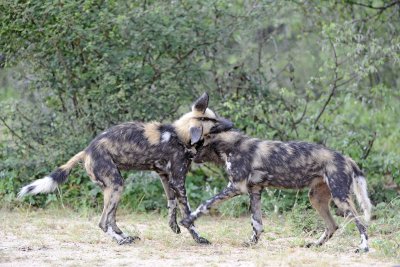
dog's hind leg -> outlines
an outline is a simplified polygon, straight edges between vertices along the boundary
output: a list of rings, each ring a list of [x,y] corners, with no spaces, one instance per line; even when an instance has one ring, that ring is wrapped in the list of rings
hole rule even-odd
[[[331,238],[334,233],[338,228],[338,227],[333,218],[329,210],[329,205],[332,197],[329,188],[325,182],[322,181],[312,186],[309,192],[309,199],[312,205],[323,219],[327,227],[324,232],[318,240],[314,242],[307,244],[306,247],[310,247],[314,245],[319,246],[323,244]]]
[[[132,242],[139,237],[131,237],[121,231],[116,223],[116,212],[123,190],[123,179],[118,169],[111,159],[105,158],[107,157],[101,158],[97,157],[95,161],[84,165],[92,179],[102,187],[104,195],[104,206],[101,218],[98,226],[105,232],[116,240],[120,244],[132,243]]]
[[[349,195],[348,198],[344,200],[333,196],[333,199],[335,203],[338,207],[339,208],[344,211],[345,215],[350,219],[354,219],[356,225],[360,234],[361,238],[361,242],[358,249],[355,251],[356,253],[361,252],[369,252],[368,241],[367,229],[366,227],[361,221],[354,207],[354,205]]]
[[[262,188],[260,187],[249,187],[248,190],[249,190],[250,198],[251,219],[251,223],[253,230],[253,234],[250,239],[249,242],[245,242],[244,246],[249,246],[257,244],[263,231],[262,217],[261,202],[261,198]]]
[[[351,184],[353,179],[349,173],[346,173],[346,168],[342,167],[342,172],[338,167],[338,171],[334,171],[326,176],[326,180],[328,183],[332,196],[332,198],[337,207],[342,210],[347,217],[354,220],[360,234],[361,238],[360,249],[357,249],[356,252],[369,252],[368,243],[368,238],[366,226],[362,222],[355,209],[354,204],[351,198],[350,192]],[[341,166],[339,163],[339,168]]]
[[[169,225],[173,232],[177,233],[178,234],[181,232],[177,222],[177,201],[175,198],[175,194],[169,184],[169,179],[168,175],[163,173],[159,173],[160,178],[167,198],[168,204],[168,209]]]
[[[124,233],[120,230],[116,223],[116,212],[117,208],[122,192],[123,187],[119,185],[115,185],[113,186],[109,186],[104,188],[104,207],[102,215],[100,221],[99,225],[101,229],[117,241],[118,244],[126,244],[131,243],[139,237],[131,237]]]

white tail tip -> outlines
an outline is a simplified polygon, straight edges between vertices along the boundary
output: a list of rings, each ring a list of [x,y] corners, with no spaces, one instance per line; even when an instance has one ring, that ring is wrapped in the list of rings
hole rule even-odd
[[[37,180],[21,188],[21,189],[18,194],[18,198],[21,198],[26,195],[34,195],[40,193],[46,193],[53,192],[57,187],[58,183],[51,178],[51,177],[47,176],[45,177]]]

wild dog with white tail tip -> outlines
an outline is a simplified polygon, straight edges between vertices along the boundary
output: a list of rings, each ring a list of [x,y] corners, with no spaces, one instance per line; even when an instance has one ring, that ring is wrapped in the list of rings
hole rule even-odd
[[[206,213],[216,204],[233,197],[245,193],[250,195],[251,220],[254,233],[247,244],[256,244],[263,230],[261,206],[261,193],[264,187],[274,187],[292,189],[310,188],[309,195],[310,202],[326,223],[326,230],[317,241],[309,244],[319,246],[331,238],[338,227],[331,215],[329,209],[331,198],[337,206],[344,211],[345,215],[354,220],[361,236],[360,251],[368,252],[368,238],[365,224],[358,217],[351,198],[351,191],[354,192],[361,207],[364,211],[365,221],[369,222],[371,211],[371,205],[367,192],[367,184],[362,172],[352,159],[321,145],[304,142],[290,142],[268,141],[249,137],[235,130],[213,134],[205,138],[204,145],[194,158],[194,162],[212,162],[226,166],[226,170],[229,176],[230,183],[223,191],[201,205],[188,217],[181,222],[184,226],[189,227],[200,216]]]
[[[21,189],[19,197],[29,194],[48,193],[54,191],[58,185],[65,182],[72,168],[80,161],[84,161],[84,166],[92,181],[100,185],[104,193],[104,207],[99,225],[102,230],[114,238],[120,244],[132,243],[137,237],[131,237],[121,231],[116,223],[116,211],[123,189],[124,182],[120,173],[120,169],[131,170],[153,170],[159,174],[168,200],[169,216],[169,225],[176,234],[180,232],[176,219],[176,210],[178,201],[183,216],[189,216],[191,211],[187,199],[185,187],[185,178],[196,150],[202,143],[204,135],[229,130],[233,126],[231,122],[218,116],[208,108],[209,96],[205,93],[196,100],[192,107],[192,111],[186,114],[171,124],[163,124],[156,122],[147,123],[139,122],[129,122],[114,126],[100,134],[90,143],[88,147],[71,158],[66,164],[61,166],[48,176],[35,181]],[[199,243],[209,243],[203,238],[196,232],[194,225],[190,225],[189,231],[194,239]]]

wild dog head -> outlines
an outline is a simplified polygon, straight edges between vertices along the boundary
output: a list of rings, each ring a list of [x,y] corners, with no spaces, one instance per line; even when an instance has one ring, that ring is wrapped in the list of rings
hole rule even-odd
[[[202,140],[206,135],[218,133],[230,130],[233,126],[233,123],[227,119],[218,116],[215,112],[208,108],[209,98],[208,94],[205,93],[197,99],[192,106],[191,111],[185,114],[173,123],[176,129],[177,133],[183,141],[187,144],[193,145],[197,143]]]
[[[239,138],[240,132],[234,129],[218,133],[211,133],[205,136],[203,145],[196,155],[192,160],[196,163],[200,163],[211,162],[216,164],[221,165],[225,164],[223,157],[219,150],[227,146],[233,146],[236,140]]]

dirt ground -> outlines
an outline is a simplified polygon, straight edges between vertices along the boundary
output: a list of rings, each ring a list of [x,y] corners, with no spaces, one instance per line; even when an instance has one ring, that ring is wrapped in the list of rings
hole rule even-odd
[[[276,221],[264,219],[265,230],[261,243],[251,248],[242,247],[242,242],[250,236],[251,228],[248,218],[234,218],[204,217],[197,222],[198,229],[213,245],[205,246],[197,245],[183,228],[180,235],[174,234],[168,227],[166,218],[157,214],[131,214],[124,212],[118,215],[118,221],[121,228],[131,235],[139,235],[141,240],[134,244],[121,246],[116,244],[96,226],[100,214],[80,214],[65,210],[27,211],[11,212],[0,210],[0,266],[156,266],[181,266],[185,265],[198,266],[395,266],[399,266],[400,262],[382,256],[372,248],[369,254],[357,254],[353,252],[359,241],[356,234],[349,236],[340,232],[325,245],[319,248],[303,248],[304,239],[310,241],[315,237],[293,237]]]

